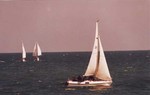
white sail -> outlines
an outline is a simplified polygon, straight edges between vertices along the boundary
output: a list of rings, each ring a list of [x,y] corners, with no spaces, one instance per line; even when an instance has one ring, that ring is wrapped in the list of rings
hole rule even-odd
[[[37,43],[35,43],[33,51],[33,56],[37,56],[36,51],[36,46],[37,48],[36,44]]]
[[[33,56],[37,56],[35,57],[40,56],[42,55],[42,53],[40,47],[38,43],[36,43],[33,50]]]
[[[111,78],[107,64],[104,53],[101,42],[100,37],[98,34],[98,20],[96,23],[96,32],[94,45],[93,49],[89,63],[89,64],[85,73],[85,76],[88,76],[93,75],[98,78],[104,80],[111,80]]]
[[[98,57],[97,59],[98,53],[98,38],[97,40],[98,36],[98,29],[97,25],[98,27],[98,22],[96,22],[96,31],[94,44],[91,56],[89,63],[89,64],[86,71],[84,75],[87,76],[94,75],[97,63],[97,61]]]
[[[99,38],[99,47],[100,51],[98,52],[100,52],[99,61],[98,70],[95,75],[97,78],[104,80],[111,80],[111,78],[107,64],[106,60],[103,49],[100,39],[100,35]]]
[[[22,45],[22,61],[25,61],[26,55],[26,53],[23,42]]]
[[[37,55],[40,56],[42,55],[41,49],[38,43],[37,44]]]

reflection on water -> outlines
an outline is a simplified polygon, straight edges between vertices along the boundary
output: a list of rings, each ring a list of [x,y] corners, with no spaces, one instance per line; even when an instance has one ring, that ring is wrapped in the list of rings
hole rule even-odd
[[[106,90],[110,88],[112,88],[112,86],[102,86],[98,85],[100,86],[94,86],[89,89],[91,91],[95,91],[102,90]]]
[[[77,90],[82,88],[86,88],[90,91],[102,91],[107,90],[113,87],[111,86],[106,86],[98,85],[96,86],[69,86],[66,88],[64,89],[67,90]]]

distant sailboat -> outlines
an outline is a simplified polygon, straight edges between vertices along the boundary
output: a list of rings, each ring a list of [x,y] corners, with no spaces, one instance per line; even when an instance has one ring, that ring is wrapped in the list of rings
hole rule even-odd
[[[25,48],[23,42],[22,45],[22,61],[25,62],[26,60],[26,53]]]
[[[100,37],[100,35],[98,33],[98,22],[100,21],[97,21],[96,24],[96,31],[94,44],[93,49],[89,63],[86,71],[84,75],[83,76],[79,76],[75,78],[71,79],[70,78],[67,82],[69,86],[98,86],[96,85],[110,86],[112,82],[112,78],[111,78],[107,64],[104,53],[101,42]]]
[[[34,49],[33,52],[33,56],[34,56],[36,61],[39,61],[39,56],[43,55],[42,54],[40,47],[38,43],[35,43]]]

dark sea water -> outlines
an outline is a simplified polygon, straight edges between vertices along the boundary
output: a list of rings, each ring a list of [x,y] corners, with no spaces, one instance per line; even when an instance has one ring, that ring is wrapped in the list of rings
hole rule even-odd
[[[105,52],[106,57],[110,72],[113,79],[113,83],[111,88],[106,88],[102,89],[101,87],[67,87],[65,84],[68,78],[73,76],[85,74],[84,73],[88,64],[89,59],[91,53],[89,52],[59,53],[43,53],[43,55],[40,62],[36,62],[32,61],[32,57],[31,54],[27,54],[28,58],[27,57],[28,61],[24,63],[20,62],[21,54],[0,54],[0,95],[150,95],[150,51],[120,51],[115,52]]]

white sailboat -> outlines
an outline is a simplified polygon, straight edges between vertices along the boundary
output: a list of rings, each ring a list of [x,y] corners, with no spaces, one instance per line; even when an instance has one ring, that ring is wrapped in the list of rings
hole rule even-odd
[[[42,54],[41,49],[38,43],[36,41],[33,51],[33,56],[34,56],[36,61],[39,61],[39,56],[43,55]]]
[[[25,62],[26,62],[26,53],[25,48],[23,42],[22,45],[22,61]]]
[[[93,49],[89,63],[86,71],[84,75],[82,76],[78,76],[77,78],[73,79],[69,79],[67,82],[68,85],[71,86],[98,86],[96,85],[110,86],[112,82],[112,79],[110,75],[106,60],[102,46],[99,34],[98,33],[98,20],[96,23],[96,31],[94,44]]]

